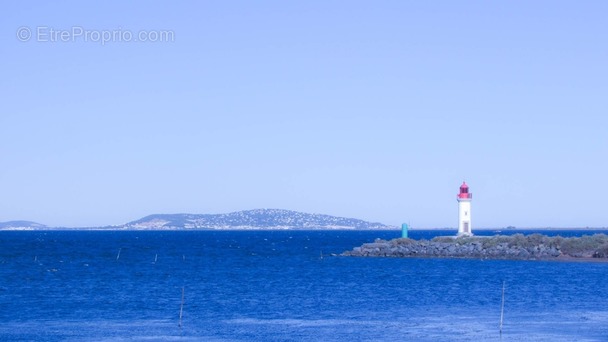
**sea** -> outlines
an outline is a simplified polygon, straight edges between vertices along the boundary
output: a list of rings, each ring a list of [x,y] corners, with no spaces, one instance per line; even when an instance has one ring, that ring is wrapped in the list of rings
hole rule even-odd
[[[392,239],[400,236],[401,231],[1,231],[0,239],[0,341],[583,341],[608,341],[608,263],[585,262],[410,258],[371,258],[341,257],[340,253],[376,239]],[[454,234],[454,231],[414,230],[409,235],[415,239]],[[543,234],[569,236],[608,232],[576,230],[547,231]],[[492,231],[478,231],[478,235],[495,235]],[[535,232],[515,230],[500,234]]]

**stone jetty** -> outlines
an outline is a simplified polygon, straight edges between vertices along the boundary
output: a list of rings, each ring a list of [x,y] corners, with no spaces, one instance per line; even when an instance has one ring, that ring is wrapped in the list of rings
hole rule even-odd
[[[405,238],[399,238],[388,241],[378,239],[372,243],[367,243],[350,251],[343,252],[342,256],[371,257],[408,257],[431,258],[470,258],[493,259],[539,260],[562,259],[608,259],[608,235],[602,234],[597,234],[590,236],[564,238],[560,236],[551,237],[540,234],[525,235],[521,234],[510,235],[451,237],[437,237],[430,240],[416,240]]]

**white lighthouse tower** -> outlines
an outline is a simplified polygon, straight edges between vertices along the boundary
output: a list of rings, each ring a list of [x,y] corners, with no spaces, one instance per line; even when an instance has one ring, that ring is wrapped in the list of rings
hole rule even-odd
[[[464,182],[460,187],[460,191],[457,197],[458,204],[459,208],[459,215],[458,236],[469,236],[473,235],[471,225],[471,207],[472,193],[469,193],[469,186]]]

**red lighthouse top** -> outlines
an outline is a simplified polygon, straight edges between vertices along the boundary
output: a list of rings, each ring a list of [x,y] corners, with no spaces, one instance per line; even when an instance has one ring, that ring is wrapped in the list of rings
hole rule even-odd
[[[465,181],[460,187],[460,192],[457,197],[460,199],[471,199],[472,197],[472,193],[469,193],[469,188]]]

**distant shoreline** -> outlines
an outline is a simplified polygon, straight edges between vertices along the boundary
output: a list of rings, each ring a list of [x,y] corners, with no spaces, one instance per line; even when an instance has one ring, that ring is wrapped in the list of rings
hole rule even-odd
[[[131,231],[135,232],[156,231],[249,231],[344,231],[348,232],[361,231],[396,232],[401,232],[401,228],[383,229],[331,228],[270,228],[266,227],[254,228],[181,228],[177,227],[173,228],[143,228],[139,229],[135,228],[93,227],[80,227],[76,228],[62,227],[48,227],[42,228],[16,227],[14,228],[0,228],[0,232],[19,231],[117,231],[124,232]],[[490,228],[480,228],[475,231],[503,233],[507,232],[530,231],[601,231],[608,230],[608,227],[559,228],[516,228],[512,229]],[[452,231],[456,234],[457,228],[410,228],[408,232],[439,231]]]
[[[182,228],[178,227],[170,228],[143,228],[139,229],[135,228],[103,227],[78,227],[74,228],[68,227],[48,227],[40,228],[18,227],[12,228],[0,228],[0,232],[3,231],[382,231],[401,232],[401,228],[385,228],[369,229],[347,228],[274,228],[270,227],[248,228]],[[515,228],[511,229],[491,228],[480,228],[475,230],[486,233],[491,232],[499,233],[525,231],[608,231],[608,227],[590,227],[568,228],[550,228],[544,227],[542,228]],[[437,231],[450,231],[457,232],[457,228],[410,228],[408,232]]]

